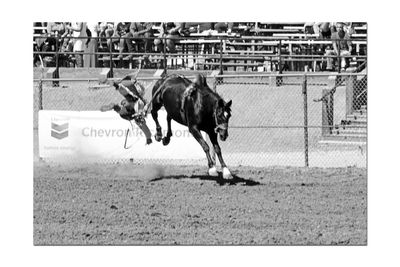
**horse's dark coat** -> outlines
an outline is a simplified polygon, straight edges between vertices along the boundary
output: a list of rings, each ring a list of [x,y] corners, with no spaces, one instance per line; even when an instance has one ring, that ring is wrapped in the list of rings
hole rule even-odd
[[[180,124],[188,126],[189,130],[194,137],[200,144],[205,152],[208,160],[209,167],[215,166],[215,162],[210,156],[209,147],[199,131],[203,131],[207,133],[217,154],[222,167],[226,167],[221,154],[221,150],[218,144],[217,137],[219,133],[221,141],[225,141],[228,135],[228,124],[231,113],[231,100],[227,103],[215,92],[208,87],[205,77],[201,75],[197,75],[194,82],[180,75],[171,75],[163,78],[157,82],[153,88],[152,112],[152,116],[156,124],[157,132],[155,138],[158,142],[162,138],[161,127],[158,121],[158,117],[157,112],[163,105],[167,112],[168,131],[166,136],[162,139],[164,145],[168,144],[172,135],[171,124],[172,119]]]

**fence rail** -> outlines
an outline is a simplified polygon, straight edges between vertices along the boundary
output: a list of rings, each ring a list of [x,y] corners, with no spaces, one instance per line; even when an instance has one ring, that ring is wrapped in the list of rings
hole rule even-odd
[[[188,60],[193,60],[194,66],[207,66],[211,68],[217,68],[222,72],[225,67],[227,61],[234,61],[238,66],[259,67],[264,65],[273,68],[282,73],[286,64],[290,62],[290,68],[296,68],[297,64],[313,63],[313,68],[316,68],[316,64],[329,58],[333,58],[337,60],[338,72],[341,72],[341,58],[354,59],[354,63],[366,61],[366,55],[360,54],[360,46],[367,45],[366,39],[351,39],[351,41],[356,47],[356,54],[350,55],[341,55],[340,50],[338,55],[322,55],[312,50],[313,46],[327,45],[332,43],[335,39],[326,40],[310,39],[304,40],[288,39],[276,37],[257,37],[211,36],[206,36],[200,37],[174,37],[173,39],[177,46],[181,47],[181,52],[177,53],[171,53],[167,52],[165,44],[162,50],[157,52],[141,51],[129,52],[123,51],[117,52],[111,44],[106,51],[81,51],[77,52],[69,51],[60,51],[62,40],[58,38],[55,44],[54,51],[33,51],[33,55],[38,57],[51,56],[55,57],[55,66],[57,70],[60,66],[60,56],[78,56],[89,55],[97,57],[100,56],[108,56],[103,58],[97,58],[97,62],[101,61],[112,69],[117,66],[114,62],[118,62],[119,67],[124,66],[124,62],[128,62],[131,69],[134,61],[139,61],[140,67],[145,59],[159,60],[160,64],[159,68],[167,69],[167,59],[182,60],[182,66],[189,64]],[[90,38],[98,41],[106,39],[110,40],[112,45],[114,41],[133,39],[126,37],[92,37]],[[140,39],[152,41],[156,39],[165,41],[170,38],[164,37],[144,37]],[[301,52],[294,51],[294,47],[305,44],[306,48],[301,48]],[[67,37],[72,40],[79,39],[86,39],[89,37]],[[240,56],[232,57],[232,53],[236,53],[239,52]],[[118,54],[129,58],[117,58]],[[252,58],[254,55],[263,57],[258,59]],[[260,64],[252,65],[250,63],[260,61]],[[241,60],[247,61],[242,63],[236,63]],[[234,48],[240,46],[244,47],[244,49]],[[227,48],[232,47],[234,51]],[[203,45],[203,49],[198,47]],[[188,49],[189,45],[193,48]]]

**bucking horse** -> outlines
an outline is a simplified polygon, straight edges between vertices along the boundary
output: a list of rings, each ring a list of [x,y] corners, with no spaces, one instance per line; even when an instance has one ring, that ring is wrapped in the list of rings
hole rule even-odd
[[[228,136],[228,125],[231,114],[231,109],[232,101],[226,102],[215,92],[207,85],[206,79],[203,75],[197,74],[193,82],[184,76],[178,75],[172,75],[166,76],[159,80],[154,86],[152,90],[152,98],[151,102],[152,108],[151,113],[156,125],[155,141],[162,141],[164,145],[168,145],[172,136],[171,123],[171,119],[183,125],[187,126],[190,132],[199,143],[205,152],[208,162],[208,174],[211,176],[218,176],[215,157],[210,156],[210,149],[207,143],[204,139],[200,131],[207,133],[220,162],[224,179],[231,179],[232,176],[223,159],[221,149],[218,143],[218,134],[222,142],[226,140]],[[158,120],[158,111],[163,105],[167,113],[167,121],[168,129],[166,134],[163,138],[161,127]]]

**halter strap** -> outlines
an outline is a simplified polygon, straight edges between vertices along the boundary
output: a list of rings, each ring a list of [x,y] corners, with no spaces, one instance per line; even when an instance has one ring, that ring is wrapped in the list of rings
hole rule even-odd
[[[224,122],[225,123],[219,123],[221,124],[218,123],[216,113],[216,108],[214,112],[214,117],[216,126],[214,130],[216,134],[217,132],[218,134],[218,130],[220,129],[223,130],[227,130],[228,128],[228,123]]]

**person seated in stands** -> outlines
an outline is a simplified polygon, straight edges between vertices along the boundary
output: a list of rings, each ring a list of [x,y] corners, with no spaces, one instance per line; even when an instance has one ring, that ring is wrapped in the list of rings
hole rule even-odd
[[[325,56],[328,56],[326,70],[331,71],[333,68],[333,64],[334,58],[329,56],[336,55],[340,55],[341,59],[341,66],[343,71],[347,66],[346,61],[346,57],[350,56],[352,51],[352,44],[350,40],[349,34],[344,30],[344,23],[336,23],[336,27],[337,31],[332,34],[332,40],[333,50],[326,50]]]
[[[86,22],[73,22],[68,28],[72,33],[73,38],[74,36],[73,43],[73,50],[75,58],[76,66],[79,67],[83,67],[83,56],[85,48],[88,44],[89,39],[87,38],[88,36]]]
[[[254,22],[242,22],[238,24],[237,27],[240,27],[240,36],[251,36],[255,34],[250,30],[254,29],[257,34],[258,32],[258,23]]]
[[[71,29],[71,23],[69,22],[65,24],[65,31],[63,35],[61,36],[62,44],[60,51],[63,52],[67,52],[68,54],[61,54],[59,58],[60,64],[61,66],[68,67],[72,65],[73,65],[73,58],[74,58],[73,54],[69,54],[69,53],[73,52],[74,40],[75,39],[71,38],[73,34],[73,32]]]
[[[331,26],[332,33],[335,32],[337,32],[337,28],[338,24],[342,24],[343,26],[344,31],[349,34],[350,37],[353,33],[355,33],[354,27],[352,22],[336,22],[338,23],[333,22]]]
[[[209,22],[186,22],[185,25],[184,30],[185,36],[196,33],[196,34],[200,34],[206,36],[211,35],[215,33],[214,27],[215,23]]]
[[[167,22],[161,24],[160,34],[159,37],[165,37],[169,39],[164,39],[158,38],[154,40],[154,43],[156,47],[157,51],[163,51],[163,46],[166,45],[166,51],[170,53],[175,53],[176,51],[176,41],[175,39],[181,35],[185,36],[189,33],[186,33],[182,31],[185,30],[185,25],[184,23],[176,22]]]
[[[47,25],[46,32],[47,30],[46,38],[41,44],[39,48],[40,51],[45,52],[55,52],[56,50],[61,51],[62,44],[65,33],[67,31],[66,28],[65,23],[61,22],[48,22]],[[44,54],[43,57],[44,63],[49,63],[53,61],[53,55],[48,54]]]
[[[123,53],[125,49],[125,39],[120,37],[126,37],[129,32],[130,24],[131,23],[123,22],[114,23],[114,27],[112,43],[111,45],[118,44],[119,55],[118,58],[121,59],[123,58],[122,52]]]
[[[57,46],[59,49],[60,47],[61,35],[62,37],[66,30],[65,24],[61,22],[49,22],[47,25],[47,38],[45,41],[46,45],[50,46],[49,47],[49,48],[45,50],[49,51],[55,51]]]
[[[334,28],[334,25],[330,22],[312,22],[310,23],[305,23],[304,27],[306,35],[307,34],[317,34],[318,36],[318,38],[325,39],[330,39]]]
[[[99,37],[103,37],[104,38],[100,39],[99,50],[103,50],[104,48],[104,43],[108,44],[107,45],[107,49],[105,50],[109,51],[111,45],[111,41],[110,37],[113,36],[114,30],[114,23],[112,22],[100,22],[99,29],[100,27],[99,33]]]
[[[153,40],[151,39],[146,39],[149,38],[154,37],[154,31],[153,29],[154,23],[146,22],[131,22],[130,25],[129,32],[126,36],[134,39],[131,40],[129,39],[126,40],[126,44],[128,47],[129,52],[133,52],[134,48],[133,50],[132,40],[137,44],[138,47],[140,51],[136,51],[139,52],[152,53],[152,48]],[[142,44],[144,46],[144,50],[141,50],[141,49]]]
[[[226,33],[231,34],[232,32],[233,27],[233,23],[227,22],[216,22],[214,25],[214,30],[218,32],[219,33]]]

